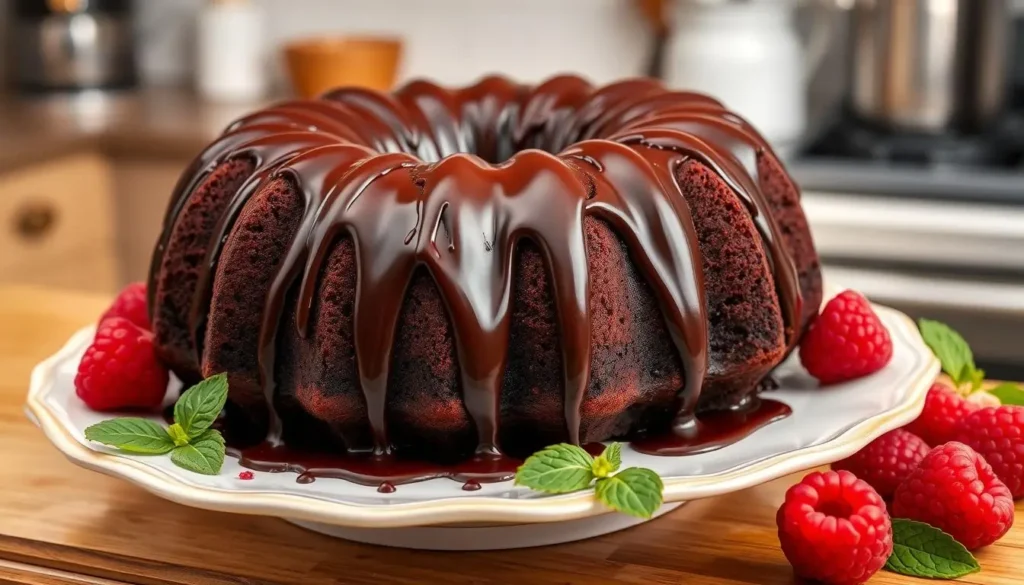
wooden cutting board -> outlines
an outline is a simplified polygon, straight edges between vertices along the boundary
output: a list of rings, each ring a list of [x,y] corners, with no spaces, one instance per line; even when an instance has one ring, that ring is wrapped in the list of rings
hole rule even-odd
[[[443,553],[400,550],[350,543],[306,531],[281,520],[203,511],[168,502],[129,484],[71,465],[25,417],[22,407],[31,367],[61,346],[70,334],[100,314],[109,299],[42,289],[0,288],[0,584],[45,585],[64,583],[103,585],[125,583],[191,585],[253,583],[303,584],[498,583],[560,584],[571,583],[681,583],[707,585],[794,584],[792,572],[778,546],[773,517],[787,487],[799,479],[796,475],[732,495],[690,503],[651,523],[588,541],[528,550],[472,553]],[[1001,542],[978,553],[984,571],[959,582],[993,585],[1020,584],[1024,575],[1024,501],[1018,505],[1018,525]],[[882,571],[871,580],[872,585],[926,583]]]

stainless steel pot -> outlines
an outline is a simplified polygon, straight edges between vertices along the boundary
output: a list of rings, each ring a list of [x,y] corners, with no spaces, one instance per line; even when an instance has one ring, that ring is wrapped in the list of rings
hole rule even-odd
[[[992,122],[1003,110],[1008,91],[1008,56],[1012,39],[1010,7],[1007,0],[852,0],[850,39],[850,104],[855,114],[863,119],[896,129],[929,132],[977,130]]]
[[[134,34],[132,28],[132,6],[129,0],[17,0],[14,5],[14,62],[17,81],[21,88],[28,91],[59,91],[89,89],[122,88],[133,85],[136,77],[134,58]]]

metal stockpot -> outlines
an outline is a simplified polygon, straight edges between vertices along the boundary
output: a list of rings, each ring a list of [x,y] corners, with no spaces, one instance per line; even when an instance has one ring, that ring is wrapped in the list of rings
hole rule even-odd
[[[130,87],[135,83],[134,36],[132,25],[132,4],[129,0],[18,0],[14,4],[13,48],[15,56],[14,63],[17,82],[26,91],[41,92]]]
[[[1008,0],[846,0],[850,13],[850,106],[858,117],[893,129],[932,132],[977,130],[992,122],[1003,110],[1008,91],[1009,55],[1013,31]]]

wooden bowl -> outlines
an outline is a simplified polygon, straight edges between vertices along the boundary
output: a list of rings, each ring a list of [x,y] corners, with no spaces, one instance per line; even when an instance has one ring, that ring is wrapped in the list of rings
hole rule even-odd
[[[356,86],[385,91],[391,89],[395,81],[401,54],[401,43],[398,39],[365,37],[348,37],[344,38],[327,38],[305,39],[286,44],[284,49],[287,66],[295,93],[304,98],[316,97],[328,90],[342,86]]]

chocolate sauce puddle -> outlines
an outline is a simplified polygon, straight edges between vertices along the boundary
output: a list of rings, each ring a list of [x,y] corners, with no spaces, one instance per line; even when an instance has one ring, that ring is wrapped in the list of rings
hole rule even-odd
[[[744,405],[738,408],[699,415],[694,426],[683,431],[638,438],[630,442],[631,447],[641,453],[663,456],[683,456],[709,452],[732,444],[768,425],[788,417],[793,412],[789,406],[776,400],[756,398],[752,398]]]
[[[458,463],[447,465],[401,458],[390,454],[343,454],[317,453],[294,450],[282,445],[273,446],[266,441],[255,446],[241,449],[229,447],[226,454],[238,458],[242,466],[253,470],[272,473],[289,472],[298,474],[296,482],[302,484],[311,483],[319,478],[333,478],[344,479],[361,485],[374,486],[382,493],[391,493],[397,485],[412,483],[438,478],[447,478],[463,483],[471,482],[488,483],[504,481],[512,478],[521,460],[500,455],[483,454],[474,456]]]
[[[481,484],[511,480],[523,460],[502,455],[480,454],[454,464],[441,464],[401,458],[391,454],[346,454],[314,453],[290,449],[283,445],[275,446],[265,442],[255,446],[241,449],[229,446],[227,454],[237,458],[243,467],[264,472],[296,472],[296,483],[309,484],[320,478],[337,478],[376,488],[379,493],[394,493],[399,485],[441,478],[446,478],[462,483],[463,491],[481,490]],[[789,406],[776,400],[753,398],[737,409],[699,415],[691,433],[686,434],[670,433],[639,438],[628,443],[641,453],[663,456],[683,456],[709,452],[732,444],[768,425],[788,417],[792,412]],[[588,443],[582,447],[595,457],[605,449],[602,443]]]

